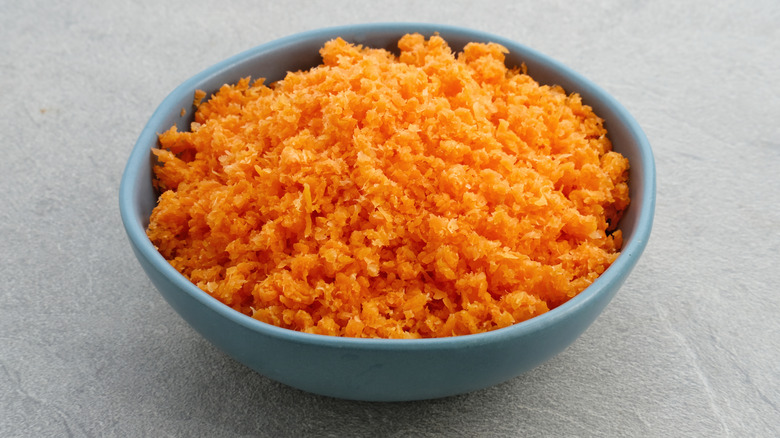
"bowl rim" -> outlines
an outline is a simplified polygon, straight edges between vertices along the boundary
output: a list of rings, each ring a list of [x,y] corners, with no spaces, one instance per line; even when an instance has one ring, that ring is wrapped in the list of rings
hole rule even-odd
[[[182,291],[221,316],[255,332],[287,342],[328,347],[380,350],[429,350],[461,348],[492,343],[529,335],[549,327],[586,306],[615,282],[620,282],[635,265],[646,246],[651,232],[655,208],[656,188],[656,174],[653,154],[648,139],[635,119],[616,99],[589,79],[560,62],[518,42],[483,31],[458,26],[416,22],[379,22],[319,28],[290,35],[264,43],[227,58],[203,70],[183,82],[165,97],[147,122],[133,147],[121,179],[119,191],[120,214],[129,240],[150,265]],[[612,109],[619,123],[625,126],[637,143],[642,168],[641,179],[645,190],[634,231],[624,244],[618,257],[591,285],[565,303],[543,314],[510,326],[483,333],[437,338],[407,339],[366,338],[342,337],[305,333],[268,324],[236,311],[200,289],[175,269],[157,250],[146,235],[145,228],[137,219],[140,215],[134,200],[135,187],[139,184],[139,172],[144,165],[149,163],[150,145],[156,143],[158,134],[154,129],[155,122],[179,110],[175,104],[185,97],[191,98],[198,85],[213,76],[218,75],[247,60],[282,47],[318,39],[327,40],[343,34],[363,32],[368,35],[385,32],[404,34],[409,32],[455,34],[477,41],[492,41],[505,46],[511,51],[521,52],[523,57],[551,68],[577,85],[576,93],[586,89],[591,100],[599,100]]]

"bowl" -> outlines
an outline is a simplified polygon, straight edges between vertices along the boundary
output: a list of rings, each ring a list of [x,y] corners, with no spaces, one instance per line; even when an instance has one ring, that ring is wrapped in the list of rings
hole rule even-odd
[[[635,266],[650,236],[655,206],[655,168],[651,148],[639,125],[621,104],[594,83],[559,62],[509,39],[475,30],[435,24],[401,23],[377,23],[328,28],[298,34],[264,44],[222,61],[185,81],[164,99],[142,131],[132,151],[122,177],[119,195],[121,216],[130,244],[141,266],[163,297],[195,330],[229,356],[269,378],[305,391],[339,398],[376,401],[399,401],[436,398],[474,391],[506,381],[549,360],[575,341],[605,308]],[[231,309],[205,293],[176,271],[158,252],[144,233],[158,196],[152,185],[153,148],[158,145],[157,135],[176,123],[180,130],[187,130],[192,119],[194,91],[200,89],[212,94],[224,83],[233,83],[246,76],[265,77],[268,82],[283,78],[286,72],[307,69],[321,63],[318,51],[325,41],[338,37],[354,43],[396,51],[398,38],[413,31],[428,36],[438,32],[456,52],[469,42],[496,42],[508,48],[507,65],[518,66],[525,62],[529,74],[540,83],[561,85],[568,93],[577,92],[605,121],[614,149],[630,159],[630,194],[632,201],[619,224],[625,242],[620,256],[592,285],[563,305],[527,321],[486,333],[445,338],[402,340],[344,338],[303,333],[268,325]]]

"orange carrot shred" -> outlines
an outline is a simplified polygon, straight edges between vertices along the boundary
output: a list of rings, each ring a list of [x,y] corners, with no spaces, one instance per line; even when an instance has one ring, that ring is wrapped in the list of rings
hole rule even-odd
[[[486,332],[528,320],[562,304],[584,290],[617,258],[623,239],[616,225],[628,204],[628,159],[613,151],[602,121],[576,94],[568,94],[560,87],[537,84],[522,68],[506,68],[505,48],[497,44],[470,43],[457,55],[441,37],[410,34],[399,39],[400,54],[350,44],[340,38],[327,42],[321,50],[323,64],[306,71],[292,72],[271,86],[245,78],[233,85],[225,85],[208,99],[199,90],[193,99],[197,107],[190,131],[180,132],[174,127],[159,136],[154,185],[162,192],[146,233],[163,256],[195,285],[239,312],[284,328],[325,335],[390,338],[430,338]]]

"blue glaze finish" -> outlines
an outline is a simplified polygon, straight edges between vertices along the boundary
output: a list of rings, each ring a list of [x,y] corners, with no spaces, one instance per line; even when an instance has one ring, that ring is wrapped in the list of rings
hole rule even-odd
[[[175,89],[159,106],[141,133],[127,163],[120,186],[119,201],[122,219],[133,250],[144,270],[168,303],[199,333],[230,356],[267,377],[306,391],[340,398],[380,401],[393,401],[435,398],[477,390],[508,380],[541,364],[565,349],[591,324],[613,297],[636,264],[646,245],[651,231],[655,206],[655,168],[651,148],[642,130],[627,110],[601,88],[562,64],[513,41],[483,32],[449,26],[419,23],[377,23],[321,29],[291,36],[253,48],[219,63],[194,76]],[[192,99],[196,88],[212,93],[225,83],[233,83],[242,77],[265,78],[269,82],[283,78],[286,72],[309,68],[320,63],[318,51],[325,41],[339,36],[350,42],[397,51],[395,44],[401,35],[416,31],[427,36],[437,32],[457,51],[470,41],[493,41],[508,47],[507,65],[525,63],[531,76],[541,83],[562,85],[567,92],[577,92],[604,120],[614,147],[631,161],[630,179],[631,203],[619,226],[624,236],[624,248],[615,263],[587,289],[563,305],[528,321],[488,333],[440,339],[402,340],[341,338],[301,333],[268,325],[232,310],[196,287],[180,274],[158,253],[144,232],[157,197],[151,182],[153,157],[149,150],[157,145],[157,135],[176,123],[180,130],[187,130],[192,119]]]

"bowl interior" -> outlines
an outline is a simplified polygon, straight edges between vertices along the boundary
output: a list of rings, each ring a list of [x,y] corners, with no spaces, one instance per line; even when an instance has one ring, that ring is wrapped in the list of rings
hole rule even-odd
[[[508,48],[506,63],[510,66],[527,65],[529,75],[542,84],[560,85],[568,92],[576,92],[603,118],[614,148],[628,158],[631,164],[629,180],[631,203],[618,226],[622,230],[624,238],[623,254],[609,270],[617,270],[633,254],[640,254],[647,242],[652,224],[655,202],[655,174],[654,161],[649,143],[637,122],[613,97],[579,74],[562,64],[511,40],[477,31],[438,25],[407,23],[383,24],[339,27],[314,31],[289,37],[251,49],[221,62],[191,78],[178,87],[164,100],[140,135],[125,172],[120,197],[120,207],[129,221],[125,221],[131,239],[136,238],[143,244],[145,239],[144,231],[158,196],[151,183],[154,158],[149,150],[157,145],[157,135],[175,124],[181,130],[188,130],[193,117],[194,108],[192,102],[195,90],[204,90],[208,97],[226,83],[233,83],[244,77],[263,78],[270,82],[282,79],[288,71],[307,69],[320,64],[319,48],[327,41],[339,36],[350,42],[388,50],[397,53],[397,41],[405,33],[418,32],[428,36],[439,33],[456,53],[471,41],[497,42]]]

